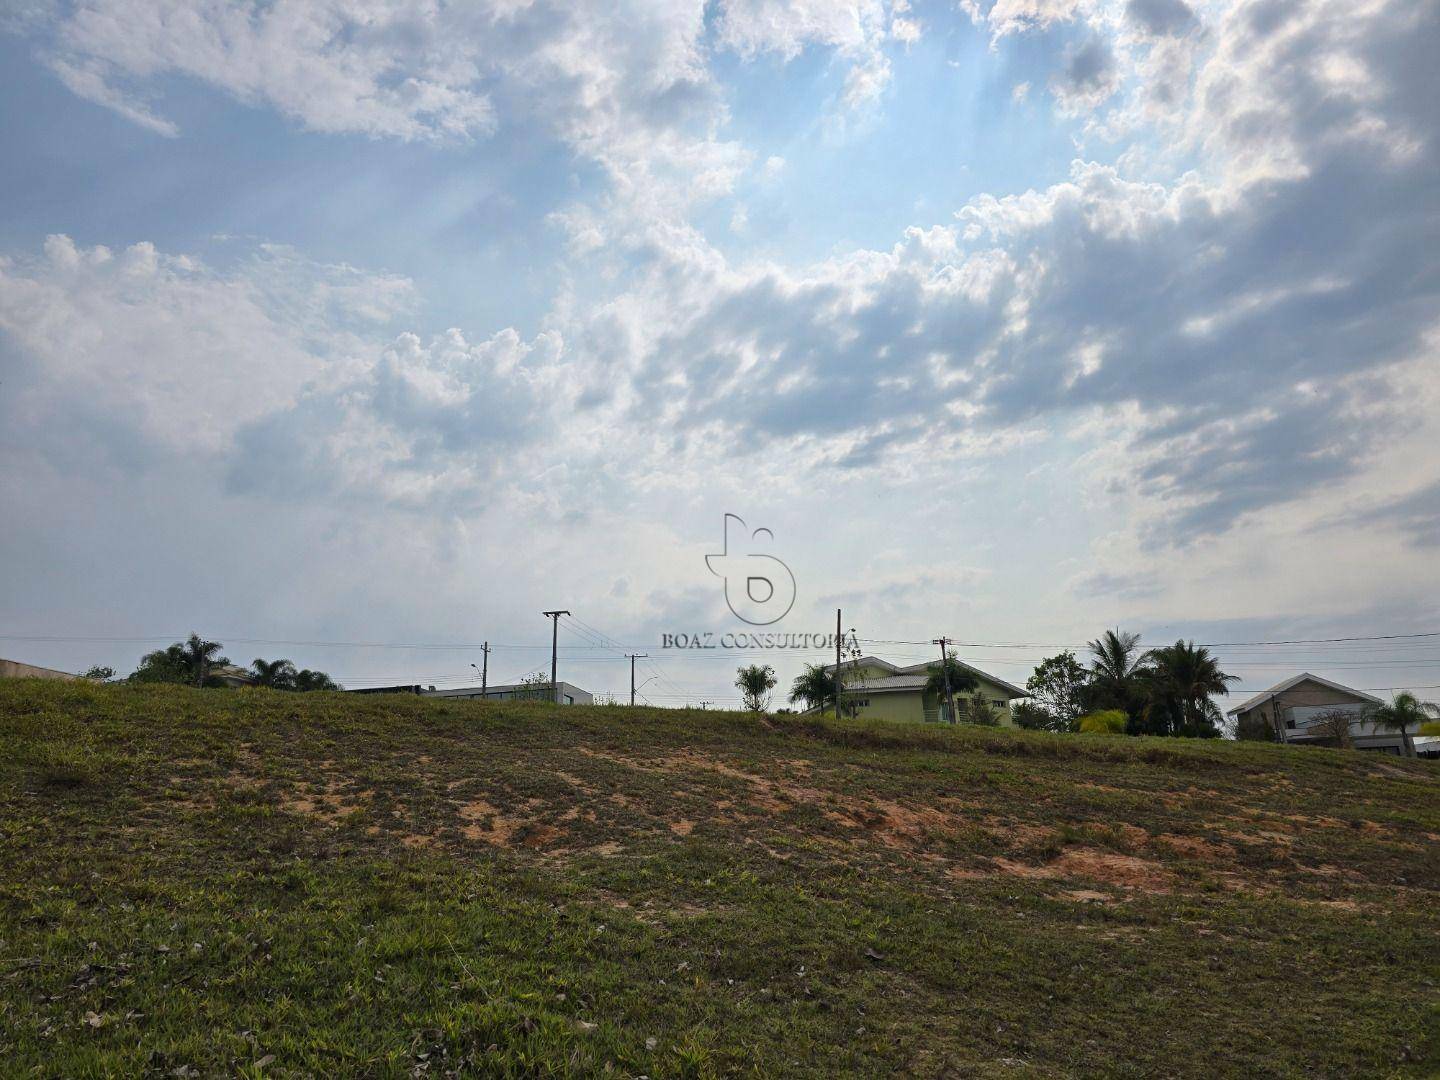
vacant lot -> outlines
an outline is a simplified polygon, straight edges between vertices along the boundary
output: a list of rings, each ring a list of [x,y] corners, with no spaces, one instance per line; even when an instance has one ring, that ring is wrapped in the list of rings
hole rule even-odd
[[[792,1075],[1046,1076],[1435,1075],[1440,1058],[1440,768],[1370,755],[1264,746],[827,724],[709,712],[487,704],[350,695],[14,682],[0,683],[0,1061],[5,1075]]]

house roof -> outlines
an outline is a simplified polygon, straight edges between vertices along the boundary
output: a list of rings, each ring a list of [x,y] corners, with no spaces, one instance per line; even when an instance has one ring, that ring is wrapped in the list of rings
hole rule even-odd
[[[960,668],[1001,688],[1012,698],[1021,698],[1030,696],[1027,691],[963,661],[956,658],[955,662]],[[899,669],[901,673],[927,672],[931,662],[922,663],[905,667]]]
[[[846,690],[859,693],[923,690],[928,680],[927,675],[896,675],[869,679],[852,687],[847,684]]]
[[[936,661],[926,661],[906,666],[899,666],[874,656],[865,656],[855,660],[845,661],[841,667],[878,667],[890,673],[884,679],[868,679],[864,688],[905,689],[922,688],[928,676],[930,667]],[[1028,692],[961,660],[955,659],[955,663],[962,669],[1000,688],[1011,698],[1029,697]],[[920,680],[916,684],[904,686],[888,685],[894,677]],[[827,664],[825,670],[834,672],[835,664]]]
[[[1350,695],[1363,701],[1379,705],[1384,703],[1380,699],[1361,691],[1307,672],[1302,673],[1280,683],[1256,695],[1226,712],[1228,716],[1247,711],[1277,695],[1289,690],[1305,681],[1311,681],[1332,690]]]

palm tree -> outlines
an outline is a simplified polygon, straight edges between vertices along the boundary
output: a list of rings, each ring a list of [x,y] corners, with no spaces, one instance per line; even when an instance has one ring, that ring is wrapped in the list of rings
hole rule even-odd
[[[297,672],[292,662],[287,659],[268,661],[257,657],[251,665],[257,685],[277,689],[294,689]]]
[[[1156,710],[1170,715],[1169,734],[1210,737],[1219,736],[1220,711],[1211,696],[1228,694],[1228,683],[1239,678],[1221,671],[1216,660],[1206,647],[1197,647],[1191,642],[1180,640],[1173,645],[1155,649],[1146,654],[1142,677],[1151,697],[1146,707],[1147,713]]]
[[[764,712],[769,703],[770,692],[775,686],[777,681],[772,666],[750,665],[738,668],[735,686],[741,690],[746,708],[754,712]]]
[[[971,670],[962,664],[954,655],[946,652],[943,663],[934,663],[927,667],[927,680],[923,690],[924,696],[937,695],[942,708],[946,708],[953,694],[978,690],[979,684]],[[951,723],[956,722],[957,717],[953,715],[949,718]]]
[[[190,682],[197,687],[205,686],[214,668],[230,663],[227,658],[217,655],[222,647],[221,643],[202,640],[196,633],[192,633],[187,640],[180,648],[180,658],[186,667]]]
[[[1138,675],[1146,656],[1139,652],[1140,635],[1121,631],[1117,629],[1107,631],[1102,637],[1087,643],[1092,656],[1090,666],[1091,678],[1089,686],[1091,711],[1098,709],[1122,709],[1130,713],[1137,696]]]
[[[787,699],[793,704],[803,700],[808,708],[820,710],[835,698],[835,676],[823,666],[807,664],[801,675],[796,676]]]
[[[1421,702],[1414,694],[1407,691],[1396,694],[1391,702],[1376,709],[1371,717],[1378,726],[1401,731],[1404,756],[1414,756],[1415,752],[1408,729],[1412,725],[1418,727],[1432,718],[1440,717],[1440,705],[1429,702]]]

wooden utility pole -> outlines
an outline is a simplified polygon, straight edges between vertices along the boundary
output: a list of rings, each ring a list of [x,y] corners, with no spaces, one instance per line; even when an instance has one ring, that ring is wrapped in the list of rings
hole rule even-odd
[[[948,638],[933,639],[932,643],[940,645],[942,675],[944,683],[947,705],[949,712],[949,721],[953,726],[957,721],[953,696],[949,675],[947,648],[949,642]]]
[[[839,720],[841,713],[841,696],[843,684],[841,663],[842,631],[842,610],[837,607],[836,636],[835,689],[835,718]]]
[[[626,654],[630,660],[630,705],[634,707],[636,695],[635,672],[635,662],[637,658],[647,658],[649,654]]]
[[[570,615],[569,610],[554,610],[541,612],[547,617],[552,618],[552,660],[551,673],[552,697],[555,704],[560,704],[560,694],[557,679],[558,631],[558,618],[562,615]]]

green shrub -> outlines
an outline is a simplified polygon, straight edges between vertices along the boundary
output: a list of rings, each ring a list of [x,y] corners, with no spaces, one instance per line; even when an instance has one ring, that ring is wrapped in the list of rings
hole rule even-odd
[[[1430,721],[1419,726],[1418,734],[1422,736],[1440,736],[1440,721]]]
[[[1081,733],[1092,734],[1125,734],[1128,717],[1124,710],[1102,710],[1085,715],[1079,720],[1078,729]]]

